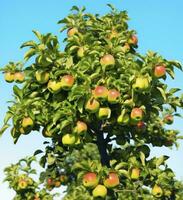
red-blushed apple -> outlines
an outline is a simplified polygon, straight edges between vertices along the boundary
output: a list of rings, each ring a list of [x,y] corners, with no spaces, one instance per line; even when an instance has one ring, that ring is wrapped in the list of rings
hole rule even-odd
[[[98,185],[99,180],[96,173],[92,172],[86,172],[88,173],[84,174],[83,179],[83,185],[86,187],[94,188],[95,187]]]
[[[157,65],[156,67],[155,65],[154,72],[154,76],[158,78],[159,78],[163,77],[166,73],[166,67],[163,65]]]
[[[48,87],[49,91],[51,91],[53,93],[58,93],[61,89],[61,81],[50,80],[48,83]]]
[[[93,89],[92,93],[94,97],[94,98],[99,99],[107,99],[108,95],[108,89],[104,86],[96,86],[94,90]]]
[[[69,37],[70,37],[78,33],[78,29],[75,27],[71,28],[67,31],[68,38]]]
[[[76,125],[75,131],[79,134],[82,134],[87,132],[87,124],[85,122],[79,121],[78,121]]]
[[[153,187],[151,193],[152,191],[153,196],[158,197],[162,197],[163,193],[163,191],[161,187],[159,185],[155,184]]]
[[[98,197],[105,198],[107,195],[107,188],[103,185],[99,185],[101,184],[97,185],[93,191],[92,192],[93,197],[97,198]]]
[[[115,60],[113,56],[114,55],[108,54],[104,55],[100,60],[100,64],[104,66],[114,65],[115,64]]]
[[[62,143],[65,145],[71,145],[75,144],[76,140],[76,136],[72,134],[66,134],[62,136]]]
[[[111,114],[111,109],[108,107],[102,107],[104,108],[99,108],[98,117],[100,119],[106,119],[110,118]]]
[[[50,186],[54,185],[54,181],[53,178],[48,178],[47,181],[46,181],[48,186]]]
[[[47,83],[49,79],[49,73],[47,72],[43,72],[45,71],[38,70],[37,72],[36,70],[35,76],[38,83],[43,84]]]
[[[24,82],[25,78],[25,76],[23,72],[15,72],[14,77],[15,82],[20,83]]]
[[[138,132],[144,132],[146,129],[146,123],[145,125],[144,121],[139,121],[136,126]]]
[[[137,77],[133,85],[132,86],[133,89],[137,92],[142,92],[148,90],[150,86],[149,79],[145,77]]]
[[[108,188],[113,188],[119,185],[120,183],[118,174],[114,173],[115,172],[110,172],[108,176],[104,181],[104,185]]]
[[[114,103],[118,103],[119,102],[120,92],[118,90],[114,89],[110,89],[108,92],[108,102],[114,104]]]
[[[137,122],[141,121],[143,117],[143,110],[140,108],[136,108],[138,107],[134,108],[133,108],[131,112],[131,116],[130,114],[132,121]]]
[[[136,46],[138,42],[138,39],[136,35],[132,35],[128,42],[129,42],[129,44]]]
[[[85,106],[85,108],[88,112],[93,113],[97,112],[99,110],[100,104],[96,99],[92,98],[88,100]]]
[[[132,168],[131,173],[131,179],[135,180],[139,179],[140,173],[140,169],[136,167],[137,168]]]
[[[166,124],[170,125],[173,124],[174,120],[174,119],[173,115],[169,114],[165,116],[163,120]]]
[[[74,77],[71,75],[64,75],[61,79],[61,88],[65,90],[67,90],[71,89],[74,83]]]
[[[8,72],[6,72],[4,76],[5,81],[9,83],[13,82],[14,80],[14,73]]]
[[[22,121],[22,127],[25,128],[33,126],[34,122],[33,122],[32,118],[28,117],[24,117]]]

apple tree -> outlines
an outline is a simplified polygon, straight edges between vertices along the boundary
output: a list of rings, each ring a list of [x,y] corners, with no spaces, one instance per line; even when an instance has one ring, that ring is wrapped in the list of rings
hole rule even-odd
[[[171,128],[175,117],[182,117],[178,112],[183,106],[183,96],[178,93],[180,88],[170,88],[166,82],[168,76],[174,79],[174,72],[175,68],[182,70],[181,64],[176,61],[164,59],[159,53],[148,51],[144,56],[138,52],[138,38],[135,31],[128,28],[128,16],[126,11],[119,11],[109,4],[111,11],[103,16],[85,13],[85,8],[80,9],[74,6],[68,16],[58,22],[62,25],[61,32],[68,31],[61,47],[57,36],[50,33],[44,34],[34,31],[36,39],[24,43],[20,48],[29,48],[25,54],[23,62],[10,62],[2,68],[7,82],[16,82],[13,88],[14,99],[9,107],[1,131],[1,135],[9,126],[15,144],[22,135],[30,134],[34,131],[39,132],[47,140],[45,150],[36,150],[34,155],[41,154],[40,165],[45,169],[40,175],[40,180],[46,187],[46,191],[65,185],[67,189],[64,200],[78,199],[85,200],[104,199],[108,200],[135,199],[161,199],[166,200],[181,199],[182,185],[176,180],[174,172],[168,166],[166,162],[168,156],[164,155],[152,158],[150,154],[153,147],[170,147],[178,145],[177,141],[182,138],[177,130]]]

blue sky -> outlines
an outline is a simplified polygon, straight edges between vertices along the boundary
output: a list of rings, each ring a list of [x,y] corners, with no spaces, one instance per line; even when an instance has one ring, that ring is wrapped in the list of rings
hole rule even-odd
[[[104,14],[108,11],[107,3],[111,3],[121,10],[127,10],[131,19],[129,23],[130,27],[137,31],[139,40],[139,52],[144,53],[150,49],[158,52],[168,59],[175,59],[183,62],[183,51],[182,47],[183,41],[183,11],[183,0],[178,0],[174,1],[168,0],[167,1],[153,0],[149,1],[145,0],[140,0],[136,1],[132,0],[65,0],[55,0],[51,1],[39,0],[26,1],[20,0],[0,0],[0,66],[5,65],[9,60],[17,61],[22,59],[24,51],[19,49],[20,45],[25,41],[35,39],[31,31],[34,29],[38,30],[43,33],[51,32],[58,35],[60,42],[63,39],[59,32],[58,20],[66,16],[73,5],[82,6],[86,6],[88,12]],[[22,137],[16,146],[13,143],[8,130],[0,140],[0,196],[2,200],[9,200],[13,198],[11,190],[7,190],[7,184],[2,184],[3,175],[2,171],[5,166],[12,162],[16,162],[20,158],[33,153],[36,148],[42,147],[43,138],[37,133]],[[174,169],[178,178],[183,178],[183,174],[182,170],[183,166],[182,158],[183,152],[183,142],[181,141],[179,150],[174,149],[171,151],[164,148],[160,150],[158,149],[153,150],[153,155],[166,154],[170,155],[169,165]],[[0,97],[1,101],[0,108],[0,125],[2,125],[3,117],[7,109],[7,102],[11,97],[12,85],[4,82],[2,74],[0,77]],[[172,87],[180,87],[183,89],[182,73],[180,71],[176,71],[176,81],[168,80],[167,84]],[[181,119],[177,119],[174,127],[183,130],[183,124]]]

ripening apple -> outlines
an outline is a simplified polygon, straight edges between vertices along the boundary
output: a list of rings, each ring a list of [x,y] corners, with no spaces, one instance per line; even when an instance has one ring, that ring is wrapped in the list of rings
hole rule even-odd
[[[61,174],[59,178],[59,179],[61,183],[62,184],[66,184],[68,180],[68,178],[65,174]]]
[[[121,47],[121,51],[125,53],[129,52],[130,50],[130,45],[127,43],[125,43],[124,46]]]
[[[78,33],[78,29],[74,27],[75,28],[70,28],[67,32],[68,37],[70,37]]]
[[[38,83],[43,84],[47,83],[49,80],[49,73],[47,72],[43,72],[45,71],[38,70],[37,72],[36,70],[35,76]]]
[[[126,100],[125,100],[123,104],[127,107],[133,107],[135,105],[133,99],[128,99]]]
[[[152,192],[153,196],[157,197],[161,197],[163,195],[163,191],[161,187],[156,184],[155,184],[153,188],[152,187]]]
[[[139,77],[137,78],[136,78],[135,82],[132,86],[133,89],[138,92],[138,91],[141,92],[145,91],[149,88],[150,84],[148,78],[144,77]]]
[[[107,54],[103,56],[100,60],[100,64],[104,66],[114,65],[115,64],[115,60],[113,56],[111,54]]]
[[[34,123],[32,119],[33,118],[28,117],[24,117],[22,121],[22,127],[25,128],[32,127]]]
[[[98,114],[98,118],[101,119],[106,119],[110,118],[111,114],[111,109],[108,107],[102,107],[104,108],[99,108]]]
[[[137,45],[138,41],[138,39],[136,35],[132,35],[128,42],[130,43],[128,44],[131,44],[135,46]]]
[[[72,145],[76,142],[76,138],[75,135],[71,134],[67,134],[63,135],[62,139],[62,143],[65,145]]]
[[[124,124],[124,125],[129,123],[130,119],[129,114],[125,113],[127,114],[122,115],[122,114],[118,116],[117,121],[119,124]]]
[[[83,134],[83,133],[87,132],[87,124],[85,122],[79,121],[78,121],[76,125],[75,131],[79,134]]]
[[[54,184],[54,180],[52,178],[48,178],[47,180],[47,184],[48,186],[52,186]]]
[[[25,76],[23,72],[15,72],[14,77],[15,82],[20,83],[24,82]]]
[[[26,189],[28,185],[27,181],[23,179],[21,179],[20,181],[19,179],[18,186],[20,189]]]
[[[140,173],[140,169],[138,168],[133,168],[131,172],[131,179],[135,180],[139,179]]]
[[[54,186],[58,188],[59,187],[61,186],[61,182],[57,180],[56,182],[55,180]]]
[[[104,86],[96,86],[94,90],[92,92],[93,96],[97,99],[107,99],[108,95],[108,89]]]
[[[88,112],[93,113],[97,112],[99,109],[100,105],[98,101],[96,99],[92,98],[88,100],[85,106],[85,108]]]
[[[14,81],[14,73],[8,72],[6,72],[4,78],[6,82],[10,83]]]
[[[71,75],[64,75],[61,79],[61,88],[65,90],[67,90],[71,89],[74,83],[74,77]]]
[[[85,51],[84,47],[79,47],[79,49],[77,51],[77,55],[80,59],[81,58],[84,56],[84,51]]]
[[[143,117],[143,110],[140,108],[136,108],[138,107],[134,108],[133,108],[131,112],[131,116],[130,114],[132,121],[137,122],[141,121]]]
[[[105,198],[107,194],[107,188],[103,185],[97,185],[93,191],[92,190],[93,197],[97,198],[98,197]]]
[[[42,135],[45,137],[52,137],[53,135],[53,131],[49,130],[49,132],[45,127],[42,132]]]
[[[83,185],[86,187],[94,188],[95,187],[98,185],[99,180],[96,173],[92,172],[87,172],[83,177]]]
[[[119,102],[120,92],[118,90],[114,89],[110,89],[108,92],[108,102],[114,104]]]
[[[154,72],[154,76],[158,78],[159,78],[163,77],[166,73],[166,67],[163,65],[157,65],[156,67],[155,65]]]
[[[49,153],[47,159],[47,163],[49,166],[54,164],[56,160],[55,156]]]
[[[165,116],[163,121],[167,124],[169,125],[173,124],[174,120],[173,116],[170,114],[169,114]]]
[[[146,125],[143,121],[139,121],[136,125],[138,133],[139,132],[144,132],[146,129]]]
[[[48,83],[48,87],[49,91],[51,91],[53,93],[58,93],[61,89],[61,81],[57,81],[59,82],[52,80],[51,79]]]
[[[108,188],[113,188],[119,185],[120,184],[119,177],[116,173],[112,172],[110,172],[108,176],[104,181],[104,185]]]

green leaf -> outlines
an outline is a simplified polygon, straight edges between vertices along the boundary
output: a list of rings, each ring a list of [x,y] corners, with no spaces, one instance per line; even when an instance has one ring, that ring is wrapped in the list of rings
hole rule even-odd
[[[31,31],[34,33],[39,40],[40,41],[42,41],[42,37],[41,33],[35,30]]]
[[[30,58],[36,54],[36,50],[32,48],[31,48],[25,53],[24,58],[26,61],[30,59]]]
[[[23,95],[23,93],[21,89],[19,88],[17,87],[19,86],[14,85],[13,87],[13,91],[16,96],[20,99],[22,99]]]
[[[8,124],[7,123],[9,120],[13,115],[11,112],[7,112],[4,119],[4,124]]]
[[[164,100],[166,101],[166,94],[164,90],[162,88],[158,87],[157,88],[160,92]]]
[[[141,150],[140,152],[140,158],[143,166],[145,166],[145,155]]]
[[[36,43],[32,40],[30,41],[28,41],[22,44],[20,48],[29,47],[27,46],[34,47],[36,46]]]
[[[36,150],[34,153],[34,157],[35,156],[39,154],[44,152],[43,151],[39,149],[40,150]]]
[[[2,128],[0,130],[0,136],[4,133],[6,129],[10,127],[10,125],[6,124],[4,124]]]
[[[164,155],[156,159],[156,163],[154,164],[156,164],[156,168],[157,168],[165,162],[169,157],[170,156],[166,156]]]

